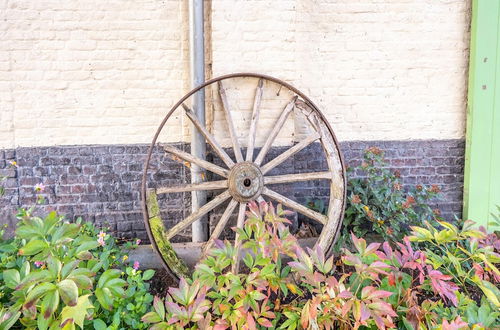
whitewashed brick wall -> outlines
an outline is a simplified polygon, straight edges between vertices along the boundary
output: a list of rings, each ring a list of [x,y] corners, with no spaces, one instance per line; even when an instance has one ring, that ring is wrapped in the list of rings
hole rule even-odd
[[[393,140],[462,138],[464,133],[470,10],[469,0],[361,0],[311,1],[307,0],[253,1],[218,0],[207,3],[211,8],[208,52],[214,76],[237,71],[253,71],[273,75],[288,81],[304,91],[320,106],[332,124],[340,140]],[[165,0],[126,1],[122,0],[0,0],[0,147],[77,144],[148,143],[166,112],[189,88],[187,1]],[[163,140],[178,141],[188,134],[181,128],[186,119],[176,116],[165,131]],[[219,136],[224,127],[220,114],[214,113],[211,126]],[[264,129],[269,130],[273,120],[261,120]],[[244,120],[249,114],[241,109],[240,119]],[[282,136],[281,143],[289,141],[286,136]]]
[[[141,143],[150,141],[166,109],[183,95],[188,86],[188,75],[187,6],[184,1],[170,0],[145,0],[135,1],[113,0],[29,0],[1,0],[0,8],[0,147],[44,145],[79,144]],[[179,121],[173,121],[168,131],[174,141],[179,135]]]
[[[466,105],[465,107],[469,44],[470,2],[462,0],[337,0],[241,1],[222,0],[213,2],[212,39],[213,74],[218,75],[238,71],[262,72],[285,79],[308,94],[327,116],[340,140],[393,140],[462,138],[464,134]],[[268,131],[273,121],[267,121]]]

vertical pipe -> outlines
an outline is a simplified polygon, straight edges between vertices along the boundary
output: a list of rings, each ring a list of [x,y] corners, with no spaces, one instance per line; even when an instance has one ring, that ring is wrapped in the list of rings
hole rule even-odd
[[[203,0],[189,0],[189,7],[190,46],[190,64],[191,86],[193,89],[205,82],[204,47],[204,9]],[[203,137],[193,125],[191,125],[191,154],[201,159],[205,159],[206,151],[206,145]],[[208,238],[207,217],[205,216],[192,224],[192,242],[198,242],[206,241]],[[197,117],[202,124],[205,124],[205,97],[204,88],[193,95],[193,100],[192,107]],[[192,211],[196,211],[206,203],[206,191],[192,191]],[[204,169],[192,164],[191,169],[191,182],[194,183],[202,182],[205,176]]]

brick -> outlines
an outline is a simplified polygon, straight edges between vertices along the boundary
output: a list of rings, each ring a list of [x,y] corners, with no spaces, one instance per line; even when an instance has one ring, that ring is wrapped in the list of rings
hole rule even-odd
[[[33,185],[43,181],[47,186],[46,195],[49,203],[48,207],[53,207],[67,214],[69,219],[81,215],[97,223],[107,223],[122,235],[129,237],[137,236],[144,232],[141,209],[140,186],[143,157],[136,154],[147,149],[147,145],[125,145],[119,159],[109,156],[109,152],[119,146],[79,147],[23,148],[22,152],[16,153],[20,164],[26,160],[46,157],[55,160],[48,166],[20,167],[18,179],[7,179],[9,197],[0,199],[0,206],[13,212],[19,205],[29,205],[35,202],[36,198],[33,192]],[[405,187],[417,184],[438,184],[443,186],[443,199],[436,202],[440,205],[447,205],[443,215],[453,220],[453,213],[460,214],[463,185],[463,153],[449,152],[458,145],[463,145],[459,141],[448,140],[444,141],[377,141],[341,142],[341,149],[345,151],[345,159],[348,165],[353,166],[360,163],[364,149],[370,146],[386,147],[393,152],[386,152],[391,170],[399,170]],[[150,176],[151,186],[171,185],[189,181],[189,170],[173,161],[164,161],[163,152],[157,149],[153,156],[152,171]],[[323,152],[313,144],[272,172],[273,176],[286,173],[317,170],[325,166],[324,161],[319,159]],[[329,193],[326,182],[316,181],[272,186],[276,190],[304,204],[308,197],[326,199]],[[160,205],[165,209],[164,218],[171,225],[188,214],[182,209],[189,206],[190,193],[180,193],[159,196]],[[432,158],[446,159],[446,165],[434,167],[433,164],[416,162],[417,159],[434,159]],[[270,150],[271,158],[287,149],[282,147]],[[74,156],[74,150],[92,150],[91,154]],[[122,232],[123,226],[118,225],[124,221],[131,224],[128,232]],[[430,148],[437,151],[433,158],[424,155]],[[73,165],[63,165],[61,159],[70,157]],[[85,159],[86,165],[75,165],[74,159]],[[405,150],[413,150],[412,156],[402,156]],[[50,149],[50,156],[45,153]],[[403,164],[396,167],[392,164]],[[66,151],[72,153],[68,157]],[[19,158],[19,154],[26,158]]]

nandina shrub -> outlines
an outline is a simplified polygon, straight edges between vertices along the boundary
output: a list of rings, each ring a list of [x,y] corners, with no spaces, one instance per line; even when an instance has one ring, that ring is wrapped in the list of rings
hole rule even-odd
[[[257,205],[251,202],[244,228],[236,229],[242,244],[250,253],[245,254],[243,261],[247,271],[237,275],[230,270],[235,263],[235,251],[232,243],[219,241],[206,258],[199,263],[191,279],[182,279],[178,288],[170,288],[164,301],[156,297],[152,311],[143,316],[142,320],[152,325],[150,329],[261,329],[265,328],[288,329],[348,329],[367,328],[433,329],[492,328],[500,326],[497,278],[498,250],[487,245],[499,246],[498,234],[487,235],[467,225],[460,229],[441,222],[444,230],[414,227],[412,235],[391,246],[388,242],[367,244],[364,239],[351,235],[353,251],[344,250],[340,258],[328,257],[318,248],[304,250],[288,229],[286,215],[279,205],[276,210],[270,203]],[[470,256],[473,271],[467,271],[464,276],[471,277],[470,281],[458,281],[445,263],[439,264],[434,257],[453,258],[454,249],[435,250],[431,259],[429,249],[418,249],[414,242],[434,244],[438,236],[442,244],[454,241],[453,245],[470,252],[466,244],[474,246],[475,257]],[[476,296],[468,296],[474,287]],[[424,230],[433,234],[431,239]]]
[[[433,199],[439,197],[440,189],[437,185],[428,186],[418,184],[405,190],[399,172],[390,170],[384,157],[384,153],[380,148],[370,147],[364,153],[363,161],[359,166],[348,168],[347,172],[348,176],[347,193],[348,197],[341,237],[348,238],[352,231],[358,236],[364,237],[368,233],[376,233],[385,241],[397,242],[407,235],[411,226],[420,226],[426,221],[436,224],[435,220],[441,220],[438,209],[433,210],[428,203]],[[362,173],[362,177],[355,177]]]

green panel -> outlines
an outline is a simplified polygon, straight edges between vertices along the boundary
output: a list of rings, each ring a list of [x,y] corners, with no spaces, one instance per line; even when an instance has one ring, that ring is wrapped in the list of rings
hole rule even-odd
[[[500,1],[474,0],[472,12],[470,64],[469,73],[469,85],[467,117],[466,156],[464,187],[464,216],[486,226],[488,221],[492,220],[492,213],[496,211],[496,205],[500,205],[500,48]]]

